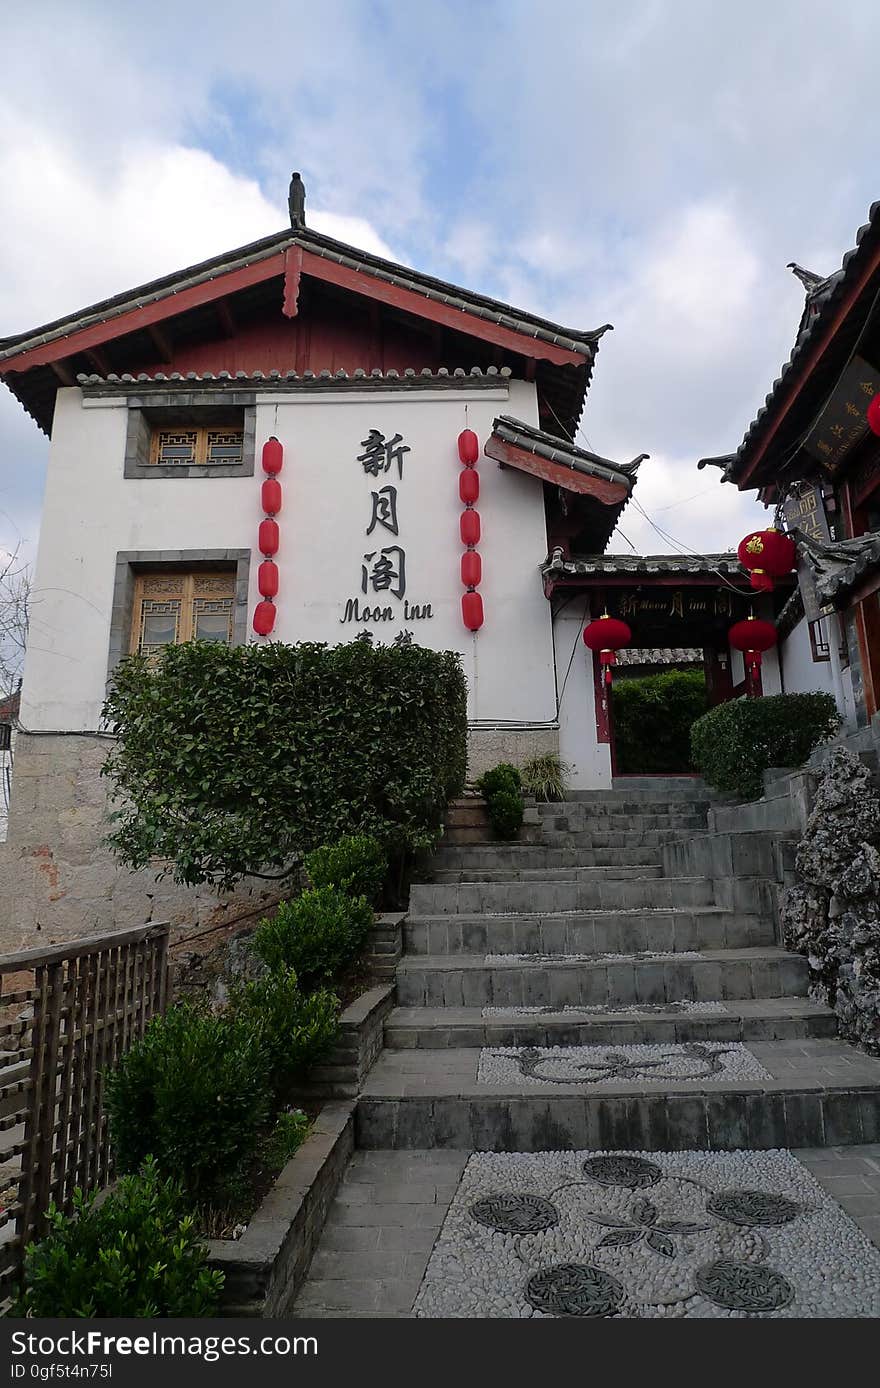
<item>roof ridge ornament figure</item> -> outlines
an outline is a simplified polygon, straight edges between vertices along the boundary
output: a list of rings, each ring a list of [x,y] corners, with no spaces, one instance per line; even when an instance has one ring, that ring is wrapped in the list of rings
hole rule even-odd
[[[305,229],[305,191],[303,182],[299,172],[292,172],[289,188],[288,204],[291,227],[295,230]]]

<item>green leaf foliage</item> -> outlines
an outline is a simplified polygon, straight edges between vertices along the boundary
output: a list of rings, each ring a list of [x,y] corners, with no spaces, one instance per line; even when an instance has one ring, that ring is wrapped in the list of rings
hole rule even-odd
[[[194,1216],[185,1213],[180,1185],[161,1178],[157,1163],[147,1158],[140,1173],[125,1176],[100,1203],[76,1190],[72,1215],[62,1213],[53,1203],[48,1214],[48,1234],[25,1250],[23,1293],[16,1314],[32,1317],[120,1318],[125,1317],[216,1317],[224,1274],[207,1268],[207,1252],[200,1242]]]
[[[190,1205],[220,1207],[239,1194],[272,1108],[271,1077],[263,1047],[263,1035],[252,1015],[215,1015],[190,1003],[179,1003],[151,1021],[144,1034],[121,1059],[106,1081],[106,1101],[110,1122],[111,1144],[117,1171],[135,1173],[149,1155],[155,1156],[160,1172],[179,1180]]]
[[[134,870],[161,858],[176,881],[192,886],[209,880],[230,888],[246,874],[286,868],[309,850],[353,833],[371,833],[391,852],[404,853],[435,838],[448,800],[462,790],[466,764],[466,684],[458,655],[414,646],[384,646],[358,641],[330,648],[322,644],[224,646],[198,641],[167,647],[155,668],[135,655],[118,666],[103,714],[117,740],[103,768],[116,785],[116,823],[109,840],[119,859]]]
[[[555,754],[544,754],[533,758],[526,762],[521,769],[521,779],[523,792],[542,802],[555,802],[564,801],[567,793],[567,778],[570,768]]]
[[[296,973],[289,967],[280,966],[262,978],[233,985],[229,995],[229,1012],[243,1030],[251,1033],[260,1049],[267,1078],[274,1100],[279,1102],[287,1098],[292,1085],[304,1078],[308,1069],[325,1057],[332,1048],[338,1036],[340,1004],[335,994],[323,988],[307,995],[300,990]]]
[[[344,835],[336,843],[322,845],[305,856],[305,866],[308,877],[313,887],[331,886],[354,896],[363,896],[374,906],[384,885],[388,871],[388,858],[378,840],[372,834]]]
[[[275,916],[260,922],[251,939],[251,949],[273,972],[284,969],[293,969],[303,987],[310,987],[321,981],[334,978],[352,965],[364,946],[374,918],[372,909],[364,897],[352,898],[345,892],[329,886],[308,889],[296,899],[280,903]]]
[[[755,799],[763,793],[763,771],[773,767],[798,767],[806,761],[814,747],[834,734],[841,722],[832,695],[817,692],[743,698],[718,705],[698,720],[692,728],[691,741],[694,763],[711,785],[744,799]]]
[[[511,764],[502,762],[482,775],[477,782],[477,788],[485,799],[492,829],[496,837],[503,839],[512,839],[516,837],[522,824],[524,815],[524,804],[522,790],[522,780],[519,770]]]
[[[670,670],[656,675],[616,681],[613,692],[613,716],[617,774],[672,774],[692,769],[690,739],[691,726],[706,712],[707,700],[705,677],[703,670],[686,671]]]

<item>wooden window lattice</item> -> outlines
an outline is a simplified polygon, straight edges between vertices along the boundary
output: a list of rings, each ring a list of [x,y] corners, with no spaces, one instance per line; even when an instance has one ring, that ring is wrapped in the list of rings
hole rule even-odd
[[[155,660],[165,645],[200,639],[232,644],[235,574],[231,571],[219,573],[183,572],[173,574],[149,573],[137,576],[133,612],[131,649]]]
[[[152,432],[150,455],[150,463],[157,466],[237,465],[243,463],[243,427],[215,428],[188,428],[157,428]]]

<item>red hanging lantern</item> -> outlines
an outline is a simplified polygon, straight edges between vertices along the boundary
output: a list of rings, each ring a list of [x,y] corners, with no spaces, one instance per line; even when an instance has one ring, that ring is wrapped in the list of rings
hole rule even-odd
[[[466,465],[471,466],[477,462],[479,455],[479,441],[477,436],[471,429],[464,429],[458,437],[458,451],[461,462]]]
[[[482,575],[482,564],[480,554],[473,550],[469,550],[461,555],[461,579],[464,586],[468,588],[475,588],[480,584]]]
[[[752,616],[736,623],[729,629],[728,637],[731,647],[743,653],[745,666],[753,680],[757,679],[761,666],[761,655],[776,645],[778,638],[776,628],[772,623]]]
[[[260,565],[258,571],[258,588],[261,595],[266,598],[273,598],[277,595],[279,588],[279,573],[278,566],[271,560],[265,560]]]
[[[880,394],[875,394],[869,403],[866,412],[867,423],[872,432],[876,435],[880,435]]]
[[[611,667],[616,661],[616,650],[629,644],[632,639],[631,629],[624,621],[610,617],[606,612],[601,618],[591,621],[582,634],[586,646],[591,650],[599,653],[600,664],[604,667],[604,683],[609,686],[612,681]]]
[[[467,467],[461,471],[459,479],[459,488],[460,498],[463,503],[470,505],[477,501],[479,497],[480,487],[479,476],[475,468]]]
[[[462,596],[461,604],[462,616],[465,627],[472,632],[478,631],[483,624],[484,617],[482,597],[479,593],[469,591]]]
[[[266,600],[259,602],[255,610],[253,620],[253,629],[259,636],[268,636],[272,631],[275,623],[276,609],[273,602]]]
[[[280,482],[275,477],[269,477],[262,483],[261,494],[261,504],[264,511],[271,516],[280,512],[282,507],[282,490]]]
[[[751,533],[741,541],[737,551],[739,561],[751,574],[750,583],[753,588],[760,591],[772,591],[774,578],[782,577],[793,569],[796,563],[796,546],[790,536],[772,527]]]
[[[278,552],[280,539],[280,533],[278,524],[273,518],[266,518],[260,523],[258,535],[259,550],[263,555],[272,556]]]
[[[460,516],[460,533],[462,545],[470,546],[478,544],[481,536],[481,529],[479,513],[475,510],[467,509]]]
[[[262,468],[268,474],[273,475],[277,474],[282,470],[283,462],[283,446],[277,437],[273,436],[264,443],[262,451]]]

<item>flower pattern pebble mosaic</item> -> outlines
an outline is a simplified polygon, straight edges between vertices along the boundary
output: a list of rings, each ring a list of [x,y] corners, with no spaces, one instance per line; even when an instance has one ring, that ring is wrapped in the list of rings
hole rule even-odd
[[[730,1042],[689,1042],[680,1044],[604,1045],[558,1047],[510,1046],[481,1049],[476,1082],[488,1085],[575,1085],[592,1086],[603,1083],[613,1083],[615,1088],[642,1087],[647,1082],[673,1081],[676,1087],[693,1084],[700,1088],[730,1081],[772,1081],[772,1076],[743,1044]]]
[[[548,1316],[651,1318],[880,1318],[880,1252],[788,1151],[722,1153],[476,1153],[470,1158],[434,1249],[414,1309],[420,1318],[538,1318]]]

